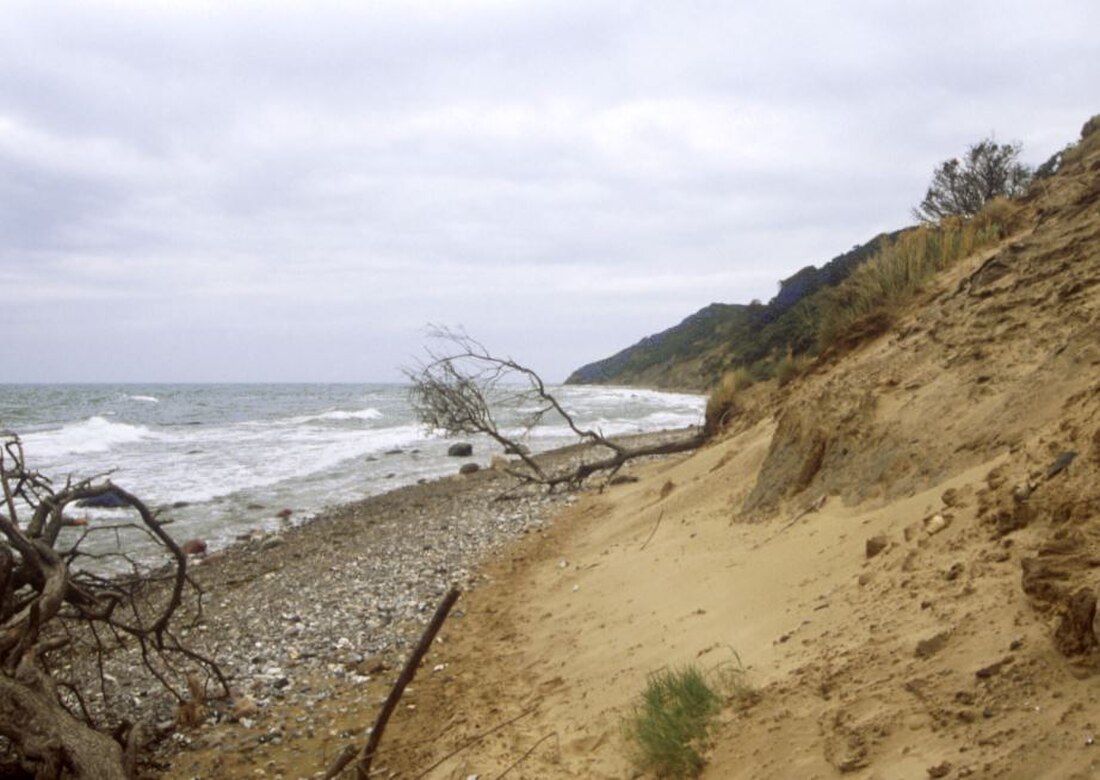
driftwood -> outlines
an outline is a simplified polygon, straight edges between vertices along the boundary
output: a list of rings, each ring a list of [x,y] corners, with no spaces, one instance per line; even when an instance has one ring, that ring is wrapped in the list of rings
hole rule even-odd
[[[513,717],[468,739],[459,746],[443,756],[430,766],[419,773],[413,780],[422,780],[448,760],[463,751],[481,742],[489,736],[500,731],[536,711],[536,707],[530,707]]]
[[[437,328],[430,332],[431,340],[443,346],[427,348],[427,360],[404,372],[411,383],[410,403],[420,422],[432,430],[440,430],[449,435],[485,435],[519,458],[519,465],[503,470],[523,483],[543,485],[552,491],[560,487],[574,489],[594,474],[604,472],[614,475],[629,461],[640,457],[678,453],[698,449],[706,440],[701,434],[677,441],[632,448],[608,438],[599,430],[580,426],[549,390],[537,372],[511,358],[494,356],[484,345],[463,332]],[[561,420],[580,441],[608,452],[606,456],[555,472],[548,471],[514,436],[508,434],[498,423],[498,412],[506,409],[518,416],[519,428],[526,433],[547,419]]]
[[[359,780],[366,780],[370,777],[371,766],[387,724],[401,698],[406,687],[413,679],[424,657],[430,649],[435,638],[461,593],[457,587],[452,587],[437,609],[393,686],[377,717],[367,742],[361,753],[353,748],[346,748],[325,774],[325,780],[330,780],[339,775],[359,754],[359,760],[356,766],[356,775]]]
[[[179,642],[173,621],[187,596],[193,598],[197,615],[201,615],[201,592],[187,574],[187,557],[165,529],[165,524],[137,497],[102,476],[55,486],[49,478],[27,467],[19,436],[0,432],[0,734],[0,763],[40,777],[59,777],[66,773],[81,777],[123,778],[134,774],[141,726],[127,723],[113,712],[114,697],[106,683],[105,659],[124,645],[139,651],[139,665],[181,703],[185,701],[182,682],[189,672],[201,671],[205,679],[216,679],[228,694],[227,683],[216,663]],[[106,524],[83,521],[75,539],[61,532],[72,523],[64,513],[75,502],[109,496],[137,515],[136,521]],[[125,534],[139,534],[152,541],[166,562],[155,571],[134,559]],[[88,653],[96,672],[79,679],[66,670],[73,653]],[[91,539],[106,532],[115,544],[92,550]],[[104,574],[103,563],[114,563],[114,574]],[[87,706],[96,697],[101,698],[99,709]]]

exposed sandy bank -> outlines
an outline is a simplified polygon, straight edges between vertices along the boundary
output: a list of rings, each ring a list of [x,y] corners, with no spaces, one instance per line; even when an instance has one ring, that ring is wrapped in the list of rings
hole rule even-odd
[[[711,741],[705,778],[1100,777],[1099,640],[1094,625],[1100,540],[1100,156],[1093,152],[1028,201],[1022,231],[943,275],[885,336],[827,360],[762,406],[764,417],[693,456],[640,468],[641,481],[582,499],[536,539],[525,539],[484,571],[489,582],[465,597],[463,618],[450,623],[409,703],[387,735],[387,768],[409,777],[622,778],[635,773],[620,725],[651,671],[692,661],[708,668],[740,655],[762,696],[751,708],[725,710]],[[867,541],[881,535],[883,548],[871,557]],[[820,511],[800,514],[825,496]]]

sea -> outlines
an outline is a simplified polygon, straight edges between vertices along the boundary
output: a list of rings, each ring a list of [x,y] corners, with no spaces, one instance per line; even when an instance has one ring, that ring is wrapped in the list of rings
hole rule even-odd
[[[20,435],[28,466],[61,484],[66,480],[109,474],[111,479],[171,520],[172,535],[179,541],[200,537],[214,550],[250,533],[273,532],[286,525],[307,521],[323,510],[423,480],[455,474],[461,463],[474,461],[485,467],[501,447],[483,436],[448,438],[419,424],[409,403],[409,386],[396,384],[103,384],[35,385],[0,385],[0,429]],[[616,387],[560,386],[550,390],[579,424],[612,435],[642,433],[701,424],[706,399],[701,396]],[[518,425],[518,410],[503,409],[498,423],[536,453],[578,442],[560,418],[549,419],[526,434]],[[93,523],[123,520],[128,510],[76,509],[69,511]],[[473,457],[462,459],[447,456],[448,446],[459,440],[473,444]],[[277,516],[289,508],[290,520]]]

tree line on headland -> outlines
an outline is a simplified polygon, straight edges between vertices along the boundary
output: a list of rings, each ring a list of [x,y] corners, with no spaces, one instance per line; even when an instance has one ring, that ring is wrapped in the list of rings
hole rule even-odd
[[[565,380],[569,384],[617,384],[706,391],[724,386],[738,388],[775,377],[784,384],[808,366],[819,354],[885,330],[898,303],[914,294],[929,277],[964,256],[1009,234],[1015,225],[1019,205],[1041,183],[1081,155],[1081,146],[1100,126],[1096,116],[1083,127],[1081,141],[1069,145],[1033,170],[1020,162],[1021,144],[984,139],[971,145],[961,157],[948,159],[935,168],[926,195],[912,211],[919,224],[876,236],[818,267],[809,265],[779,283],[779,293],[767,303],[710,304],[669,329],[647,337],[612,356],[578,368]]]

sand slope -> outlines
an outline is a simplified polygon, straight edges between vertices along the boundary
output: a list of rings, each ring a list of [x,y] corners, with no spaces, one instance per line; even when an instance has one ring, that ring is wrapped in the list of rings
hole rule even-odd
[[[755,705],[727,709],[712,737],[705,778],[1100,777],[1100,686],[1094,618],[1100,563],[1100,153],[1086,154],[1028,203],[1023,230],[944,275],[889,333],[849,354],[829,359],[748,415],[728,437],[689,457],[638,467],[638,482],[587,495],[561,515],[551,529],[526,539],[487,567],[489,584],[465,596],[409,700],[387,733],[386,764],[406,776],[455,777],[631,777],[635,772],[621,730],[623,716],[653,670],[690,662],[712,669],[740,657],[760,695]],[[886,548],[869,559],[867,540],[884,534]]]

